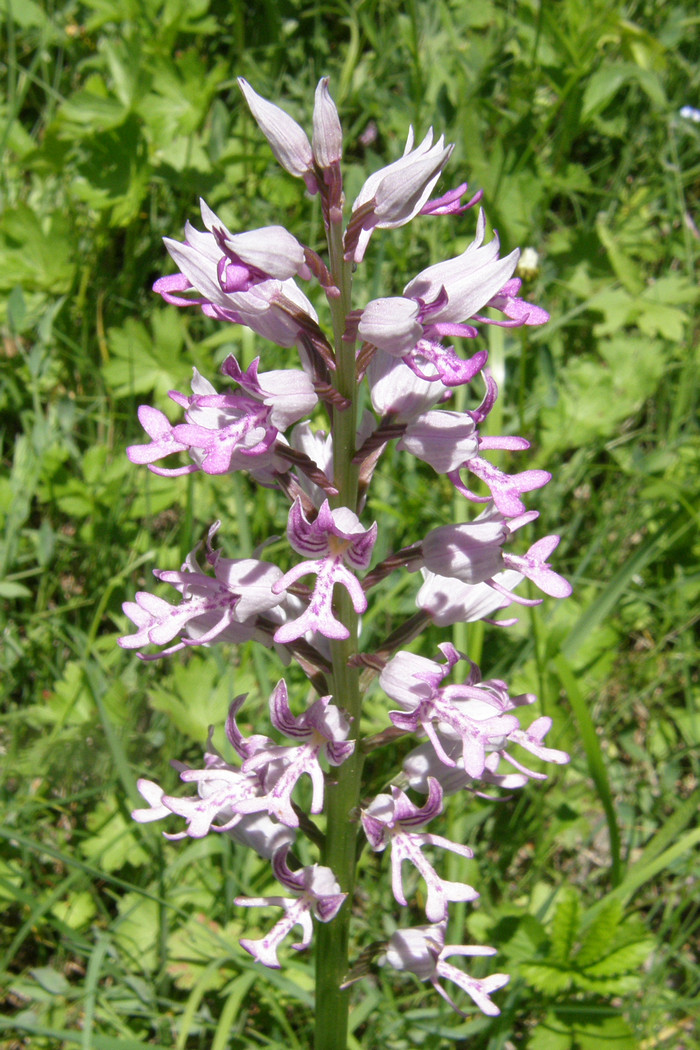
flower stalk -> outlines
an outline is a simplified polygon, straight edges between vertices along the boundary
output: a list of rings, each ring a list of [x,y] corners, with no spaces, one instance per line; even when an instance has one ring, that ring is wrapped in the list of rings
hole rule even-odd
[[[328,786],[328,794],[324,861],[336,874],[341,887],[349,896],[333,921],[317,928],[317,952],[326,962],[316,970],[315,1050],[346,1050],[350,995],[342,986],[348,971],[349,931],[356,870],[359,828],[356,815],[359,808],[363,760],[361,749],[356,747],[354,754],[338,771],[336,782]],[[342,221],[329,222],[327,233],[330,273],[341,294],[330,302],[336,365],[337,390],[349,403],[347,408],[333,407],[334,479],[339,490],[334,504],[357,510],[357,465],[353,462],[357,428],[356,359],[355,342],[344,339],[347,318],[351,310],[352,265],[343,258]],[[359,670],[353,663],[358,644],[358,617],[345,591],[338,594],[338,617],[348,628],[348,639],[331,642],[334,695],[340,698],[351,719],[353,739],[359,739],[362,701],[359,685]]]
[[[287,571],[258,558],[224,559],[215,544],[218,521],[180,568],[154,571],[181,596],[178,605],[144,591],[123,607],[137,630],[119,641],[149,660],[194,646],[251,641],[298,663],[317,695],[302,711],[281,677],[270,698],[270,723],[277,736],[242,736],[236,718],[247,697],[235,698],[225,727],[230,753],[221,755],[208,740],[200,770],[174,763],[196,795],[168,797],[153,780],[138,781],[146,806],[133,812],[140,823],[179,817],[186,827],[166,835],[172,839],[225,833],[269,862],[284,895],[234,900],[242,908],[273,905],[284,912],[264,937],[241,939],[241,947],[265,967],[283,966],[288,937],[301,928],[293,950],[316,949],[315,1050],[346,1050],[352,981],[383,966],[427,982],[461,1014],[467,999],[489,1017],[500,1011],[491,996],[509,980],[503,973],[476,980],[448,958],[495,954],[491,947],[444,943],[451,903],[459,908],[479,897],[476,888],[444,877],[445,856],[472,857],[471,847],[424,828],[441,818],[448,794],[480,791],[480,784],[512,791],[546,775],[523,764],[523,750],[550,764],[568,761],[565,754],[543,743],[552,721],[541,716],[523,728],[518,712],[536,700],[530,693],[512,697],[505,682],[485,678],[470,657],[445,641],[437,658],[407,650],[430,622],[442,627],[489,621],[499,608],[540,603],[515,592],[525,577],[551,597],[567,597],[570,585],[547,563],[559,537],[543,537],[521,555],[508,550],[518,529],[538,517],[521,498],[550,480],[541,469],[509,475],[489,462],[489,451],[527,451],[525,438],[479,433],[498,396],[485,349],[476,343],[485,325],[543,325],[546,311],[519,298],[518,250],[502,258],[497,236],[486,242],[486,220],[480,211],[473,241],[461,255],[433,264],[387,296],[358,306],[352,302],[352,276],[378,232],[436,216],[460,216],[481,201],[480,192],[462,205],[467,183],[429,199],[454,149],[430,130],[417,146],[411,128],[402,157],[367,178],[344,224],[341,126],[326,77],[316,87],[312,139],[286,112],[239,79],[245,101],[282,167],[320,198],[328,245],[326,261],[279,225],[233,234],[202,201],[203,233],[187,223],[184,242],[165,239],[179,272],[159,278],[154,289],[174,306],[194,306],[223,323],[247,326],[261,338],[298,353],[300,367],[266,372],[259,357],[244,371],[233,356],[221,368],[231,386],[224,393],[194,370],[191,395],[175,391],[169,396],[184,410],[184,422],[172,424],[160,409],[142,405],[138,415],[150,441],[127,449],[130,460],[166,477],[201,471],[224,478],[241,469],[289,501],[287,537],[296,560]],[[462,505],[480,510],[464,521],[443,522],[380,561],[372,557],[381,522],[362,522],[373,470],[391,441],[450,480]],[[389,855],[388,886],[400,911],[410,904],[402,873],[410,863],[426,885],[424,926],[399,926],[385,942],[379,922],[371,945],[354,943],[352,926],[359,853],[364,838],[372,850]],[[414,613],[383,638],[360,635],[360,618],[385,579],[399,570],[422,575]],[[375,798],[363,773],[371,752],[403,738],[415,744]],[[363,701],[369,689],[380,689],[386,706],[386,729],[369,734],[363,726]],[[299,283],[316,281],[326,298],[331,331],[327,332]],[[319,859],[302,867],[294,847],[303,836]],[[482,388],[479,406],[466,410],[462,391],[471,384]],[[488,497],[474,494],[464,473],[474,473],[489,489]],[[302,810],[297,783],[311,781],[311,803]],[[477,347],[465,355],[445,342],[456,337]],[[373,408],[357,418],[362,383]],[[456,1002],[440,982],[447,979],[462,990]],[[423,854],[424,847],[438,848],[435,860]]]

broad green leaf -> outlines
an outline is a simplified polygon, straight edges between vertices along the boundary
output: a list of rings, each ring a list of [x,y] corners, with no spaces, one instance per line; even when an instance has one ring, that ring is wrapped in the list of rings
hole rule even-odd
[[[524,914],[517,916],[507,916],[501,919],[495,926],[491,925],[486,933],[477,935],[485,937],[492,936],[498,940],[499,948],[508,958],[518,962],[532,961],[548,943],[549,939],[541,922],[534,915]],[[473,922],[470,922],[470,933],[473,928]],[[509,930],[514,924],[514,932]]]
[[[15,24],[23,29],[34,28],[39,28],[48,33],[55,39],[60,39],[61,35],[46,10],[35,0],[5,0],[0,6],[0,10],[4,16],[9,17]],[[50,42],[46,39],[45,43]]]
[[[81,843],[81,851],[85,857],[106,872],[117,872],[126,865],[140,866],[148,863],[149,857],[140,843],[138,826],[131,819],[127,820],[112,799],[98,804],[88,819],[88,828],[92,834]]]
[[[142,58],[140,43],[137,38],[129,40],[118,40],[111,39],[104,42],[102,50],[109,72],[110,82],[113,86],[119,102],[126,111],[130,110],[139,95]]]
[[[572,448],[616,433],[621,422],[634,414],[655,391],[665,371],[665,360],[658,343],[642,335],[634,336],[619,335],[612,339],[601,341],[600,348],[606,359],[604,363],[587,356],[570,362],[560,380],[558,404],[553,408],[542,410],[543,442],[546,449]]]
[[[521,963],[518,967],[518,974],[524,978],[532,987],[549,996],[553,996],[566,991],[572,986],[572,974],[567,969],[563,969],[553,964],[541,963]]]
[[[168,944],[170,961],[168,969],[177,986],[184,989],[192,989],[203,978],[202,990],[222,987],[231,976],[230,968],[235,967],[238,961],[237,942],[244,933],[245,923],[241,920],[233,921],[222,927],[199,911],[190,917],[186,923],[171,934]],[[230,954],[226,949],[226,945],[230,945]],[[218,963],[212,967],[212,960]]]
[[[150,174],[147,163],[145,142],[139,120],[133,115],[129,115],[116,127],[100,131],[83,140],[75,168],[76,174],[70,188],[71,194],[78,200],[99,211],[107,211],[110,226],[126,226],[135,219],[147,192]]]
[[[70,984],[63,974],[51,967],[47,966],[31,968],[30,972],[42,989],[53,995],[67,995],[70,991]]]
[[[26,289],[39,290],[55,295],[70,291],[77,268],[74,225],[65,213],[54,211],[45,227],[34,210],[24,203],[19,203],[0,214],[0,288],[10,291],[19,285]]]
[[[677,287],[650,285],[638,293],[632,294],[622,288],[610,289],[596,296],[595,308],[603,313],[605,320],[594,325],[595,336],[602,337],[612,335],[628,326],[635,325],[646,335],[659,336],[676,343],[684,337],[689,320],[688,312],[681,307],[683,303],[693,301],[696,296],[694,289],[692,298],[686,299],[681,290],[684,284],[680,281]],[[600,351],[605,356],[606,342],[601,338]]]
[[[561,893],[555,911],[551,927],[551,959],[558,963],[563,963],[569,960],[573,945],[578,935],[580,924],[580,899],[578,893],[574,890],[569,888]]]
[[[52,914],[69,928],[76,930],[82,929],[89,925],[95,917],[97,910],[92,894],[88,891],[79,891],[71,894],[69,898],[54,905],[51,910]]]
[[[157,963],[157,954],[156,947],[158,943],[160,907],[155,900],[147,899],[138,892],[124,894],[118,901],[119,916],[113,927],[114,940],[124,952],[129,960],[131,971],[137,973],[153,971]]]
[[[643,939],[623,946],[604,955],[596,962],[585,967],[585,978],[602,978],[619,976],[629,974],[633,971],[638,971],[655,947],[655,942],[650,936]]]
[[[622,916],[622,906],[620,902],[613,900],[608,902],[606,907],[602,909],[592,922],[585,929],[581,937],[581,947],[576,953],[574,960],[577,967],[584,968],[600,959],[615,938]]]
[[[9,326],[14,333],[21,332],[23,329],[27,314],[26,305],[23,294],[22,289],[19,285],[12,289],[7,301],[7,318]]]
[[[173,419],[181,417],[183,411],[167,398],[168,390],[179,389],[187,393],[193,365],[183,355],[185,321],[175,309],[158,310],[152,317],[152,332],[141,322],[129,317],[121,328],[110,328],[107,333],[110,359],[104,368],[105,379],[117,397],[152,393],[161,410],[167,410]]]
[[[84,86],[66,99],[60,108],[56,123],[59,133],[65,136],[86,136],[116,128],[123,123],[129,113],[129,107],[111,96],[102,77],[96,74],[89,78]]]
[[[191,50],[181,56],[176,67],[170,60],[161,62],[153,70],[152,90],[136,105],[148,129],[153,147],[158,153],[160,158],[173,140],[181,138],[193,146],[192,137],[203,125],[218,87],[226,75],[226,66],[221,63],[208,67],[203,62],[201,57]],[[207,171],[210,166],[207,158]]]
[[[176,479],[154,475],[142,467],[140,476],[136,481],[136,495],[130,503],[128,509],[128,517],[134,521],[141,521],[145,519],[150,519],[171,507],[183,506],[183,494],[186,490],[187,479]],[[143,443],[135,440],[134,444]],[[144,444],[147,440],[144,435]]]
[[[0,596],[9,600],[28,598],[32,596],[32,591],[26,586],[22,584],[8,580],[0,580]]]
[[[610,1012],[608,1008],[593,1004],[587,1009],[579,1004],[568,1004],[560,1009],[550,1011],[538,1022],[527,1042],[527,1050],[638,1050],[638,1043],[630,1027],[623,1018]]]
[[[602,1018],[599,1023],[592,1022],[576,1027],[576,1037],[581,1050],[639,1050],[639,1043],[633,1031],[624,1018],[616,1016]]]
[[[153,709],[167,714],[179,731],[198,744],[205,744],[210,725],[219,729],[225,722],[230,704],[235,695],[255,691],[255,680],[252,668],[240,668],[222,678],[213,661],[205,659],[198,654],[192,654],[188,662],[174,665],[172,672],[161,686],[153,688],[149,694],[149,702]],[[245,708],[241,718],[245,719]]]
[[[57,681],[53,691],[43,703],[35,705],[33,716],[39,725],[83,726],[95,723],[96,714],[92,697],[85,678],[84,669],[80,661],[69,661],[65,666],[63,677]]]
[[[573,1050],[573,1034],[565,1022],[561,1022],[552,1014],[548,1014],[535,1025],[527,1043],[528,1050]]]
[[[666,96],[660,79],[652,69],[642,69],[635,64],[619,62],[606,63],[589,78],[584,94],[582,115],[586,119],[603,110],[613,99],[624,84],[637,82],[653,104],[661,107],[666,104]]]
[[[618,278],[629,293],[636,296],[642,292],[643,284],[639,268],[622,246],[618,238],[606,223],[604,216],[599,215],[596,221],[596,231],[607,254],[612,268]]]
[[[606,63],[589,78],[586,87],[583,100],[582,117],[587,120],[592,114],[605,108],[617,93],[622,85],[635,75],[635,67],[620,63],[610,64]]]

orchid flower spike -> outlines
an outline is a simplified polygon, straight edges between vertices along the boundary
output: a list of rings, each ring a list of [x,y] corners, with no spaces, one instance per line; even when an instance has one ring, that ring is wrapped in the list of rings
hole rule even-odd
[[[378,290],[370,302],[353,303],[354,270],[363,260],[375,230],[400,228],[419,216],[444,225],[481,201],[481,191],[468,198],[467,182],[432,196],[454,147],[430,129],[418,143],[410,127],[402,155],[361,181],[344,230],[343,131],[326,76],[316,86],[310,131],[239,77],[242,96],[280,165],[318,198],[328,252],[322,257],[315,230],[304,242],[278,223],[246,231],[230,229],[203,199],[200,223],[186,223],[182,240],[164,239],[177,271],[157,279],[153,289],[170,305],[199,307],[207,319],[240,326],[279,349],[222,358],[228,387],[220,390],[195,369],[190,392],[169,392],[182,414],[177,422],[159,408],[141,404],[137,414],[147,436],[126,450],[130,460],[165,478],[204,473],[214,481],[239,470],[286,502],[286,539],[260,533],[259,515],[250,519],[257,549],[227,558],[215,544],[219,521],[177,568],[154,569],[155,578],[175,593],[173,600],[142,591],[122,608],[135,627],[118,642],[147,661],[198,645],[260,643],[296,669],[288,676],[298,689],[291,702],[286,681],[275,674],[265,725],[252,708],[247,729],[240,715],[246,695],[233,698],[225,726],[229,756],[213,747],[211,727],[201,763],[171,762],[189,793],[169,795],[154,779],[137,781],[144,802],[131,815],[141,824],[165,821],[170,841],[226,835],[268,860],[282,891],[271,896],[238,896],[235,905],[282,909],[266,935],[241,938],[242,948],[266,967],[280,968],[279,946],[299,926],[295,951],[310,947],[315,923],[335,923],[318,938],[318,1025],[333,1034],[346,1032],[348,997],[340,993],[384,950],[387,964],[427,982],[461,1014],[444,983],[456,984],[490,1018],[500,1013],[491,996],[509,981],[504,973],[476,979],[449,960],[454,956],[490,956],[495,948],[444,943],[452,905],[476,899],[473,886],[442,877],[443,849],[468,860],[472,849],[438,834],[445,795],[459,791],[489,799],[484,789],[516,790],[547,775],[523,763],[565,763],[569,755],[545,743],[553,719],[536,714],[520,723],[520,710],[536,700],[532,693],[513,694],[500,678],[484,678],[475,663],[446,641],[432,659],[419,651],[422,630],[491,618],[506,606],[542,602],[515,592],[525,578],[551,597],[567,597],[571,586],[549,563],[559,536],[544,536],[519,555],[508,550],[512,534],[537,518],[523,497],[551,480],[547,471],[527,468],[511,475],[489,463],[488,451],[527,452],[525,437],[489,433],[485,424],[500,394],[479,338],[485,325],[536,326],[548,320],[546,311],[520,297],[519,249],[503,252],[480,209],[473,238],[463,251],[425,267],[401,286]],[[413,456],[448,480],[473,508],[461,524],[433,523],[391,551],[391,524],[380,537],[388,472],[373,500],[370,487],[381,457],[391,441],[399,457]],[[352,898],[362,830],[373,852],[387,854],[391,891],[400,908],[424,909],[427,925],[394,931],[388,942],[377,940],[350,966],[348,924],[362,900]],[[368,602],[398,568],[423,575],[412,616],[399,589],[385,592],[368,612]],[[485,392],[455,411],[452,391],[481,377]],[[288,352],[295,349],[298,367],[274,367]],[[249,659],[247,650],[229,664],[239,676]],[[379,521],[362,524],[365,506],[376,510]],[[267,876],[255,868],[253,883],[263,888]],[[449,343],[469,339],[465,355]],[[364,694],[375,674],[381,689]],[[227,496],[216,503],[230,510],[236,502]],[[377,938],[386,923],[376,912]]]

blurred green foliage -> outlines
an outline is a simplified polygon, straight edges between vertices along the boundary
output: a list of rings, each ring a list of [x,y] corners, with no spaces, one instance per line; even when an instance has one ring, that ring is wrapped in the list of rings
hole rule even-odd
[[[168,390],[188,384],[193,364],[210,377],[228,352],[281,366],[285,356],[245,333],[163,305],[149,287],[168,267],[161,236],[179,237],[202,195],[234,230],[281,221],[317,249],[321,246],[318,206],[278,169],[237,94],[237,74],[309,125],[313,87],[326,72],[343,117],[348,198],[368,172],[400,154],[409,122],[422,135],[431,124],[456,144],[449,177],[485,190],[485,209],[505,248],[530,245],[540,254],[524,290],[553,314],[543,330],[491,333],[491,365],[506,377],[494,432],[519,432],[533,439],[532,460],[555,476],[537,500],[539,533],[562,532],[556,566],[576,583],[571,600],[525,614],[513,631],[458,630],[454,640],[487,670],[539,695],[536,714],[553,716],[555,741],[573,760],[542,790],[450,811],[451,835],[474,846],[475,862],[450,856],[448,877],[472,880],[483,895],[478,908],[456,913],[455,930],[498,945],[511,979],[496,1022],[474,1015],[463,1022],[418,986],[378,973],[354,986],[352,1047],[589,1050],[600,1047],[691,1048],[699,991],[696,823],[700,722],[695,637],[700,589],[698,566],[697,286],[700,126],[679,117],[679,108],[700,99],[698,16],[693,3],[607,0],[446,0],[223,3],[219,0],[3,0],[0,201],[0,556],[3,794],[0,914],[4,1047],[191,1048],[308,1047],[313,984],[308,959],[295,956],[281,972],[261,973],[236,945],[244,924],[232,897],[269,891],[269,869],[222,836],[173,844],[129,819],[138,775],[154,775],[174,789],[166,758],[197,761],[210,723],[219,724],[232,696],[246,691],[262,710],[279,670],[271,654],[218,649],[145,665],[115,645],[128,624],[119,607],[138,589],[155,589],[150,568],[175,568],[218,516],[226,552],[240,555],[285,526],[276,496],[236,476],[228,487],[205,477],[164,480],[128,464],[123,449],[140,438],[135,408],[146,400],[166,411]],[[389,451],[378,470],[368,512],[382,521],[380,557],[444,519],[453,491],[428,470]],[[375,240],[357,282],[358,298],[398,291],[416,270],[464,247],[473,229],[469,218],[420,223]],[[357,951],[392,932],[387,890],[374,857],[363,858]],[[414,581],[390,578],[365,625],[380,639],[413,610]],[[369,695],[367,722],[381,724],[382,700]],[[390,758],[379,757],[376,780],[390,775]],[[370,146],[359,138],[372,122],[378,135]]]

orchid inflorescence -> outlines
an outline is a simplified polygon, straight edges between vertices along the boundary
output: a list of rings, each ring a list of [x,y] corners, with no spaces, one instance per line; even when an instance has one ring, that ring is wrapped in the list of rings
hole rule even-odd
[[[170,392],[185,420],[173,425],[159,409],[142,405],[138,415],[150,441],[128,448],[129,460],[163,476],[245,470],[262,485],[277,489],[289,502],[287,534],[293,562],[287,571],[261,557],[226,559],[216,547],[217,521],[179,570],[155,570],[156,577],[180,593],[177,605],[144,591],[123,607],[137,630],[119,642],[148,660],[194,646],[252,641],[275,649],[284,664],[297,660],[318,697],[295,715],[282,677],[269,698],[271,724],[286,744],[264,735],[244,736],[236,721],[246,697],[234,699],[225,730],[236,759],[230,762],[208,742],[199,770],[175,763],[183,783],[197,786],[193,797],[169,796],[152,780],[138,781],[147,806],[133,812],[140,823],[178,816],[185,826],[167,838],[227,834],[269,860],[285,896],[235,899],[240,906],[280,906],[284,914],[264,938],[241,940],[242,947],[267,967],[279,967],[278,946],[297,925],[303,934],[295,949],[308,948],[316,922],[326,950],[317,967],[329,969],[327,987],[341,999],[350,968],[345,947],[361,832],[371,850],[390,854],[392,893],[406,909],[405,863],[413,864],[427,888],[424,909],[428,925],[398,928],[381,950],[380,961],[429,982],[460,1012],[439,979],[461,986],[486,1015],[500,1012],[489,996],[509,979],[500,973],[478,980],[445,959],[454,955],[492,955],[493,948],[445,944],[449,904],[479,896],[471,886],[441,878],[423,851],[428,846],[471,858],[470,848],[423,829],[442,813],[446,794],[489,786],[513,790],[545,775],[523,764],[523,751],[545,762],[565,763],[568,755],[543,744],[552,721],[542,716],[523,729],[516,712],[536,697],[510,694],[504,681],[488,678],[448,641],[432,659],[403,649],[431,623],[441,626],[490,619],[498,609],[541,602],[515,593],[525,577],[549,597],[566,597],[571,587],[547,563],[559,537],[545,536],[521,554],[509,550],[516,531],[536,518],[521,496],[546,484],[550,475],[536,468],[508,475],[486,459],[490,450],[524,451],[530,444],[522,437],[481,434],[498,394],[483,348],[463,358],[446,339],[476,339],[484,325],[542,325],[549,315],[519,297],[518,249],[501,258],[498,236],[487,239],[486,218],[480,209],[474,238],[462,254],[427,267],[396,294],[352,308],[351,279],[376,230],[398,228],[421,216],[459,215],[478,205],[481,193],[463,203],[468,184],[430,198],[454,147],[429,132],[417,145],[411,128],[402,157],[368,177],[343,229],[342,134],[326,77],[316,87],[312,142],[298,123],[239,79],[242,94],[280,165],[320,199],[328,243],[327,262],[280,225],[233,234],[203,201],[200,208],[205,233],[187,223],[184,242],[164,241],[179,270],[153,286],[169,304],[198,305],[207,317],[243,326],[283,348],[297,348],[299,367],[266,371],[258,357],[246,369],[231,355],[220,369],[230,384],[219,389],[195,370],[190,393]],[[374,469],[390,442],[444,476],[480,512],[462,524],[440,524],[408,546],[372,563],[380,525],[361,521]],[[400,568],[419,575],[415,614],[375,649],[362,648],[359,623],[375,588]],[[391,782],[375,798],[366,798],[361,774],[367,753],[403,738],[416,738]],[[387,699],[385,732],[366,735],[361,718],[363,691],[375,676]],[[326,296],[333,332],[327,335],[299,282],[315,282]],[[479,404],[459,412],[448,406],[455,390],[467,384],[484,387]],[[303,866],[294,852],[300,835],[308,838],[320,862]],[[310,783],[310,804],[304,813],[297,785],[305,777]],[[359,390],[365,383],[372,409],[358,415]]]

